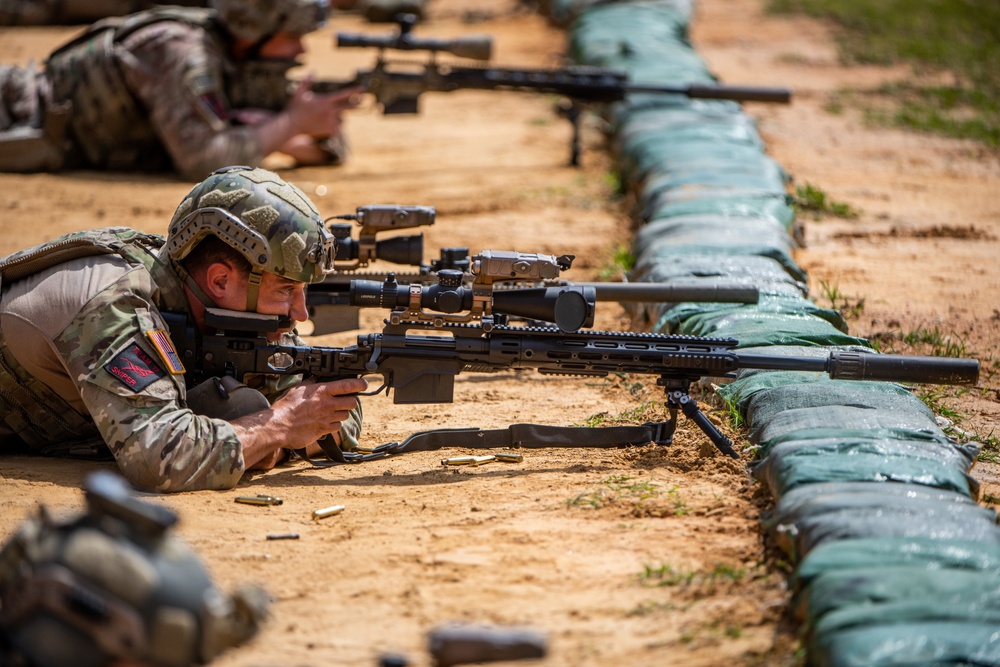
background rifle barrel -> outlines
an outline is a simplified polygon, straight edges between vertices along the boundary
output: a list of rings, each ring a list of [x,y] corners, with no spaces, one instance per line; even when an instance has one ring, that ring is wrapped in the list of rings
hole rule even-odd
[[[702,302],[745,303],[758,303],[760,293],[756,287],[736,284],[721,284],[712,286],[698,285],[672,285],[651,283],[593,282],[595,283],[573,283],[582,286],[594,287],[597,301],[669,303]]]
[[[703,84],[692,84],[674,87],[666,86],[635,84],[628,83],[625,87],[628,93],[657,93],[674,92],[684,94],[693,99],[711,99],[741,101],[752,101],[787,104],[791,102],[792,91],[786,88]]]

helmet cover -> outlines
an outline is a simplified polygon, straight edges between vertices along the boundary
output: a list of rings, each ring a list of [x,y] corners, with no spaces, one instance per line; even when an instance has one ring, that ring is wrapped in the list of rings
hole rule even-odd
[[[302,35],[312,32],[325,25],[329,10],[327,0],[211,0],[210,5],[217,13],[219,20],[234,37],[254,42],[257,42],[277,33],[284,32]]]
[[[240,252],[252,266],[254,274],[266,271],[299,282],[318,282],[334,270],[335,248],[334,236],[325,228],[317,208],[299,188],[281,179],[277,174],[260,168],[229,167],[218,170],[192,189],[179,206],[170,222],[165,250],[173,261],[183,260],[199,242],[209,235],[214,235]]]

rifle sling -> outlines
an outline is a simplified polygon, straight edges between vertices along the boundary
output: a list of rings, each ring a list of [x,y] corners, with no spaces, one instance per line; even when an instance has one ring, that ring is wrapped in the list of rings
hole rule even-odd
[[[362,455],[350,452],[330,451],[332,438],[319,442],[330,461],[320,461],[309,459],[314,465],[325,466],[360,462],[381,458],[387,455],[416,451],[432,451],[449,447],[482,449],[505,448],[520,448],[533,449],[554,447],[593,448],[616,448],[649,444],[670,445],[675,426],[673,421],[661,422],[650,422],[636,426],[588,427],[570,427],[523,423],[513,424],[506,428],[487,430],[476,428],[438,429],[418,432],[411,435],[401,442],[392,442],[376,447],[373,453]]]

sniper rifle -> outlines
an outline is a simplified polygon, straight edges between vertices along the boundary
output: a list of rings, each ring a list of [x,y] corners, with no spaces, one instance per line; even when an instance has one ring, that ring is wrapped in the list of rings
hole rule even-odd
[[[450,92],[466,89],[548,93],[566,97],[569,102],[560,111],[573,125],[571,165],[579,165],[580,143],[579,120],[584,103],[607,103],[625,100],[629,95],[648,94],[703,99],[790,103],[791,91],[786,88],[731,86],[700,82],[677,85],[631,82],[626,72],[601,67],[573,66],[558,68],[512,68],[438,63],[437,54],[442,52],[470,60],[489,61],[493,43],[489,36],[468,36],[447,40],[414,37],[412,30],[417,17],[403,14],[398,20],[399,28],[395,34],[375,35],[342,32],[337,34],[337,46],[345,48],[377,48],[378,54],[374,68],[359,70],[353,79],[346,81],[316,80],[310,85],[315,92],[328,93],[358,86],[373,95],[385,114],[418,114],[418,98],[425,92]],[[247,82],[230,91],[235,105],[276,110],[283,109],[290,93],[287,71],[300,63],[296,61],[253,61],[240,80]],[[389,61],[385,57],[385,50],[430,52],[427,62]]]
[[[226,374],[242,381],[247,374],[288,374],[324,381],[380,374],[383,384],[365,396],[391,391],[395,404],[453,403],[455,377],[462,372],[488,372],[533,368],[545,375],[604,377],[612,373],[651,375],[665,391],[669,421],[635,427],[569,428],[519,424],[501,431],[458,430],[428,432],[429,437],[384,445],[370,456],[446,446],[603,447],[650,443],[671,444],[679,411],[693,421],[725,455],[738,458],[731,441],[704,415],[689,394],[692,384],[704,377],[731,377],[738,371],[748,369],[821,372],[836,380],[869,380],[942,384],[974,384],[978,381],[979,361],[972,359],[903,356],[840,350],[796,356],[741,353],[735,339],[625,332],[587,331],[568,332],[549,327],[513,327],[495,323],[488,329],[482,323],[388,320],[381,332],[360,334],[355,345],[343,347],[292,346],[270,343],[265,335],[291,325],[290,321],[277,316],[209,308],[205,314],[205,326],[215,333],[201,334],[185,314],[165,313],[171,336],[186,367],[189,385]],[[348,461],[329,437],[322,444],[329,457],[339,462]],[[601,430],[612,434],[602,439]],[[458,434],[458,441],[446,436]]]

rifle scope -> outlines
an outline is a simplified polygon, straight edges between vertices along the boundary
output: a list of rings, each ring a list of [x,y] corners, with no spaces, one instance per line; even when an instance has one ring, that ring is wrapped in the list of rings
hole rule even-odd
[[[351,238],[351,225],[346,223],[331,223],[328,227],[336,239],[336,260],[339,261],[379,259],[398,264],[414,266],[421,266],[423,257],[423,235],[409,235],[380,240],[376,240],[373,245],[373,251],[358,240]]]
[[[400,29],[396,34],[380,35],[341,32],[337,34],[337,47],[390,49],[408,51],[427,51],[434,53],[443,51],[459,57],[483,61],[490,60],[492,53],[492,37],[488,35],[470,35],[449,39],[415,38],[411,31],[417,20],[417,16],[410,14],[403,14],[396,19]]]
[[[453,314],[471,311],[474,306],[474,288],[463,285],[463,272],[455,270],[443,270],[438,273],[438,285],[424,285],[416,283],[400,285],[392,274],[383,282],[368,280],[351,280],[350,305],[360,307],[388,308],[394,310],[407,310],[415,315],[427,310],[443,314]],[[536,287],[495,290],[491,292],[492,314],[553,323],[562,331],[569,332],[594,325],[596,294],[592,287],[572,285],[551,287]]]

